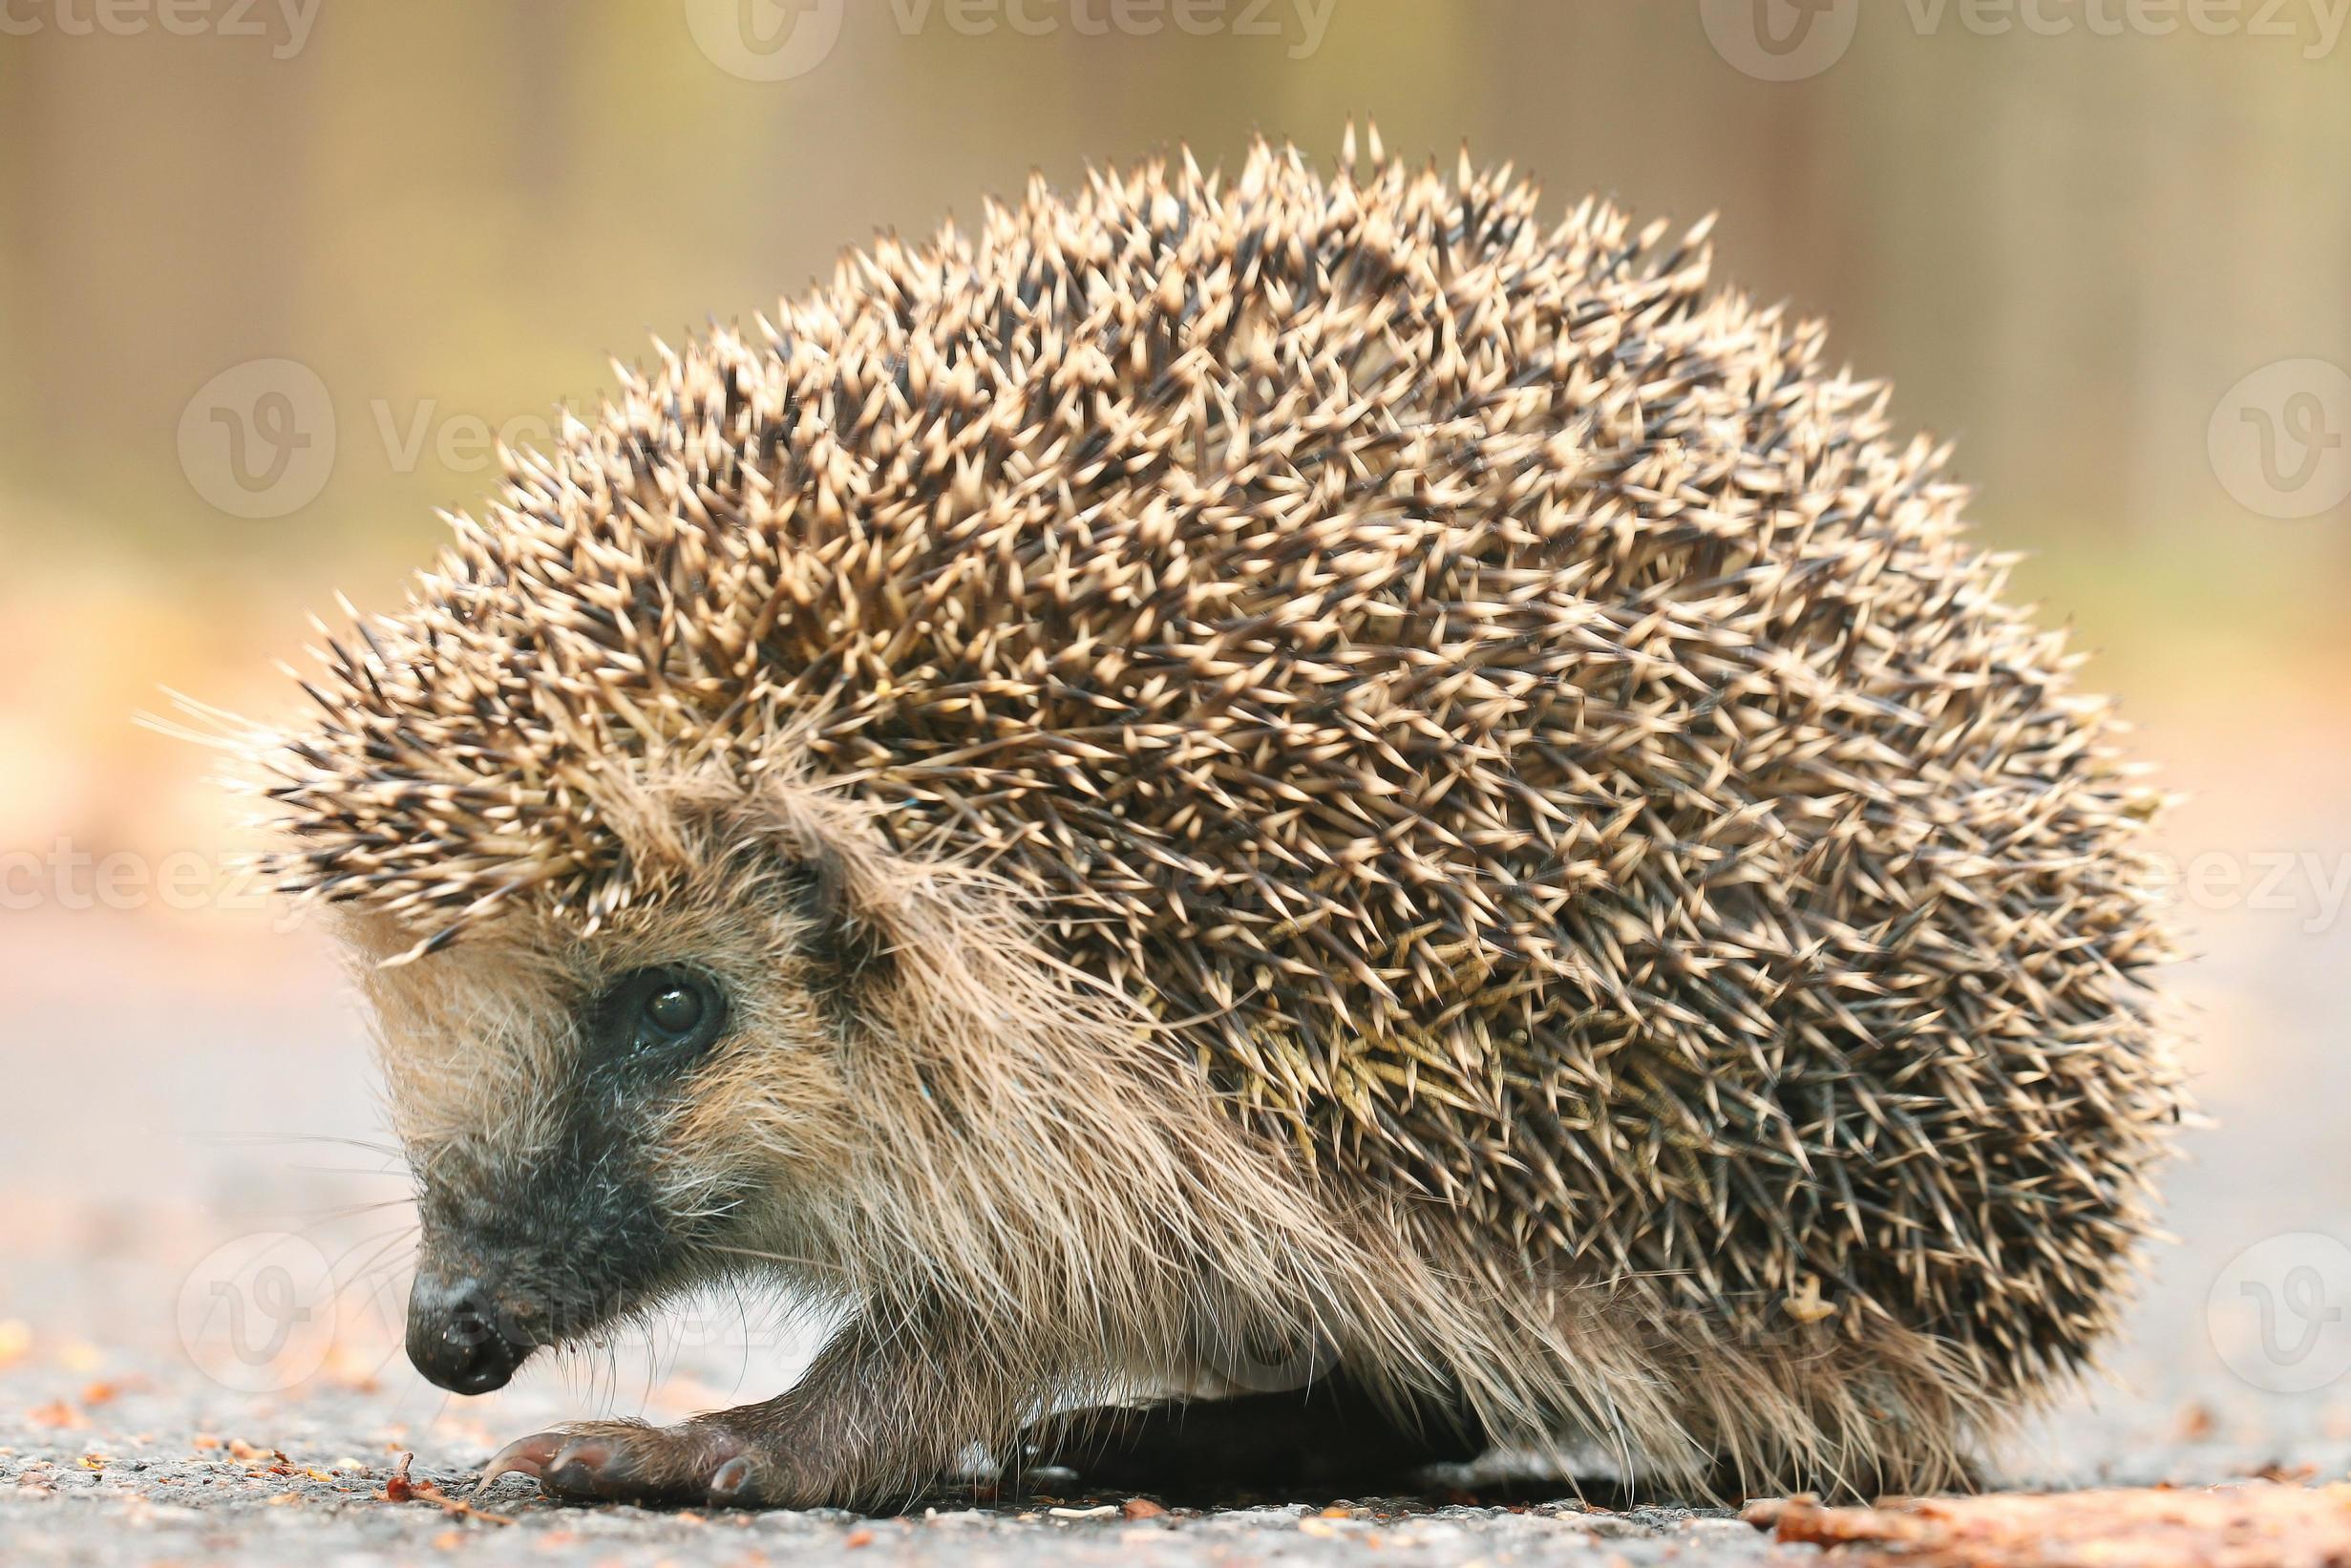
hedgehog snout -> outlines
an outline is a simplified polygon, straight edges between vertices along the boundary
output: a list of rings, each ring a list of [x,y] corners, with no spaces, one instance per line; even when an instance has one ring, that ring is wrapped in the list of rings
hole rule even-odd
[[[405,1343],[412,1365],[433,1384],[463,1395],[482,1394],[504,1386],[535,1346],[519,1325],[519,1316],[471,1273],[453,1277],[430,1270],[419,1272],[411,1288]]]

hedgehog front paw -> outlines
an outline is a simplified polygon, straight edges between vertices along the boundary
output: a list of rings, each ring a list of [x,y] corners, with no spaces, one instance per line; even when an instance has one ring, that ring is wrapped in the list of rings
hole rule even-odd
[[[592,1422],[524,1437],[501,1450],[484,1468],[477,1493],[505,1473],[521,1473],[536,1478],[545,1495],[567,1500],[744,1507],[770,1506],[779,1501],[752,1445],[737,1433],[710,1420],[696,1420],[663,1429],[631,1422]]]

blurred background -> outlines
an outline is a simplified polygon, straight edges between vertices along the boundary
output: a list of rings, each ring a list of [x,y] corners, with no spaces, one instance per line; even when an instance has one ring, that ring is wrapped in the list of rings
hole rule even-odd
[[[918,235],[1023,183],[1186,143],[1229,166],[1259,131],[1329,159],[1349,117],[1375,118],[1389,148],[1451,164],[1459,146],[1539,176],[1557,211],[1591,190],[1684,222],[1719,210],[1719,277],[1831,320],[1833,354],[1895,384],[1896,422],[1954,437],[1985,542],[2029,553],[2019,583],[2092,657],[2086,680],[2120,696],[2162,778],[2192,796],[2164,830],[2190,943],[2191,1062],[2216,1127],[2194,1136],[2148,1297],[2101,1404],[2074,1406],[2024,1466],[2125,1473],[2181,1441],[2256,1461],[2350,1433],[2351,1143],[2338,1133],[2351,1065],[2338,1039],[2351,1013],[2351,830],[2342,808],[2350,706],[2351,433],[2351,0],[10,0],[0,7],[0,1421],[101,1431],[107,1399],[199,1369],[235,1421],[339,1387],[466,1442],[526,1419],[491,1401],[450,1407],[393,1352],[403,1215],[348,1208],[403,1191],[379,1140],[363,1029],[329,952],[229,869],[239,835],[201,750],[134,727],[169,686],[250,714],[283,710],[312,609],[392,604],[440,536],[435,507],[468,507],[496,481],[495,442],[542,440],[559,403],[594,407],[615,355],[772,307],[879,227]],[[665,1413],[793,1357],[730,1303],[708,1324],[496,1397]],[[301,1331],[265,1346],[254,1324],[293,1301]]]

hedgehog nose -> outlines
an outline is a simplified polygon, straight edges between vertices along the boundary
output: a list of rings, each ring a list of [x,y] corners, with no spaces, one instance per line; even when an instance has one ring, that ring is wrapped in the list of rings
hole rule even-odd
[[[489,1292],[472,1276],[452,1280],[427,1271],[418,1274],[412,1286],[407,1324],[407,1352],[414,1367],[434,1384],[460,1394],[480,1394],[503,1387],[530,1349],[501,1329],[498,1313]]]

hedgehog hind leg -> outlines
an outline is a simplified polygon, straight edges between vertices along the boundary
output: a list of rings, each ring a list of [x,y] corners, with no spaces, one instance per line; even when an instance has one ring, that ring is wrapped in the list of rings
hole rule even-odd
[[[1110,1407],[1061,1412],[1025,1432],[1022,1451],[1035,1451],[1039,1462],[1072,1468],[1091,1491],[1139,1493],[1184,1501],[1214,1502],[1242,1494],[1329,1497],[1400,1490],[1430,1465],[1466,1463],[1487,1451],[1486,1435],[1441,1415],[1417,1423],[1401,1418],[1354,1381],[1343,1375],[1321,1379],[1300,1389],[1212,1399],[1173,1399],[1139,1407]]]

